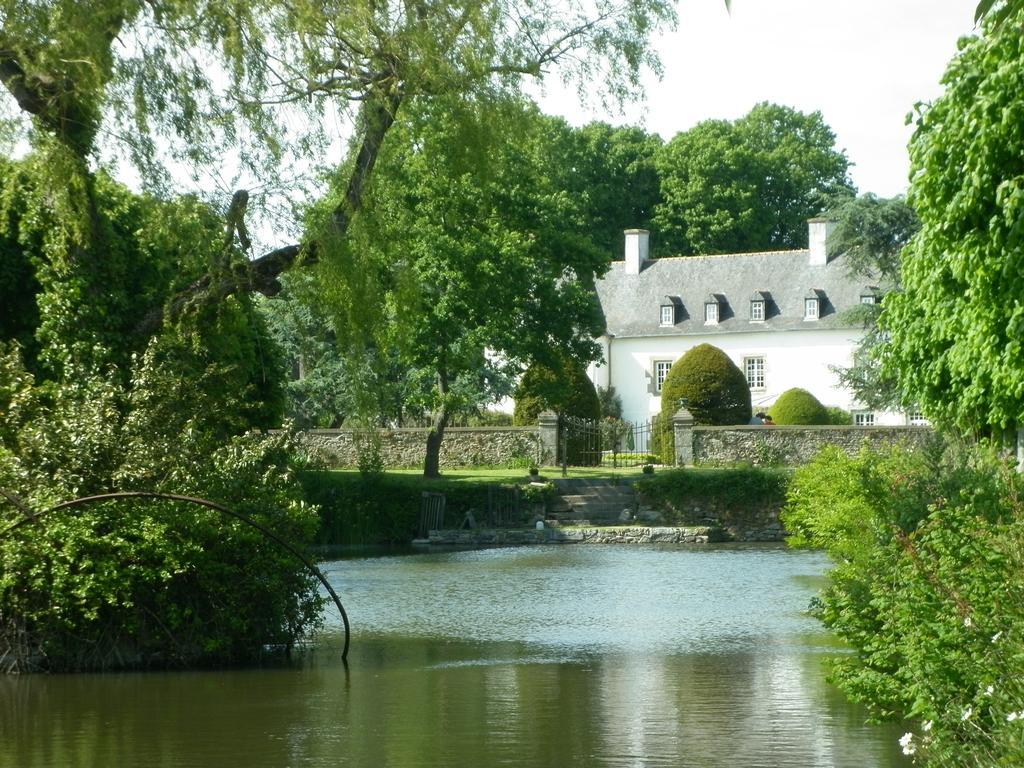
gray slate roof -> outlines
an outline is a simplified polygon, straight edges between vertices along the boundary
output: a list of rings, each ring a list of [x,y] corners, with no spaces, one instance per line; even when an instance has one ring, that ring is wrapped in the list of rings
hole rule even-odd
[[[848,278],[843,255],[834,257],[824,266],[809,266],[809,250],[799,250],[710,256],[662,258],[646,261],[639,275],[626,275],[623,261],[613,262],[609,271],[596,285],[609,334],[618,337],[707,334],[858,327],[841,317],[846,311],[859,305],[861,296],[870,281]],[[767,295],[765,322],[750,322],[750,302],[757,291]],[[819,321],[804,321],[804,298],[816,294],[822,298]],[[704,325],[704,303],[717,296],[720,305],[718,325]],[[675,326],[660,326],[660,306],[675,304]]]

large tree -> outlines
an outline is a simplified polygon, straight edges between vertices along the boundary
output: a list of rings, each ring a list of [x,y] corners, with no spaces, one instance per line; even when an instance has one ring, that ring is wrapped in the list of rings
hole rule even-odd
[[[57,212],[60,224],[48,243],[53,254],[63,254],[66,280],[86,281],[105,252],[103,226],[96,220],[93,162],[101,154],[100,135],[118,157],[130,159],[149,184],[167,188],[171,160],[233,172],[223,158],[274,186],[300,161],[312,164],[333,138],[325,127],[338,125],[352,137],[351,155],[331,217],[332,237],[343,237],[361,202],[382,144],[404,102],[414,97],[516,90],[523,77],[546,75],[556,68],[602,83],[610,98],[624,97],[644,66],[656,63],[644,39],[674,15],[666,0],[601,0],[597,2],[474,0],[456,3],[358,1],[332,6],[309,0],[221,4],[187,0],[5,0],[0,5],[0,80],[6,88],[8,113],[21,121],[42,158],[36,167],[45,193],[32,202]],[[251,260],[241,276],[234,270],[212,270],[166,307],[173,313],[241,291],[277,292],[277,276],[303,253],[309,262],[323,255],[319,242],[279,246]],[[243,225],[249,195],[241,194],[228,209],[229,225],[246,251],[251,243]],[[143,330],[158,326],[165,306],[157,304]]]
[[[428,372],[434,385],[425,407],[433,416],[424,471],[427,476],[438,475],[440,442],[453,416],[509,393],[510,377],[530,361],[551,362],[560,349],[580,361],[592,360],[597,350],[591,339],[601,331],[601,318],[592,297],[593,279],[607,268],[609,257],[577,233],[584,224],[576,198],[564,190],[549,171],[557,161],[557,149],[549,142],[550,126],[531,106],[505,100],[481,100],[468,108],[463,99],[412,102],[379,160],[377,174],[365,193],[369,203],[340,248],[343,265],[324,265],[323,297],[335,308],[341,344],[358,351],[369,345],[396,351],[412,377]],[[329,227],[333,201],[328,200],[317,218],[321,227]],[[486,159],[481,163],[479,147],[487,146]]]
[[[1019,115],[1024,114],[1024,43],[1020,33],[1020,14],[1011,23],[986,25],[982,36],[965,42],[943,76],[944,95],[920,110],[910,148],[912,179],[909,200],[921,218],[921,229],[904,254],[902,273],[903,291],[888,298],[881,323],[893,336],[885,357],[886,369],[897,379],[904,402],[918,402],[930,419],[982,434],[1024,423],[1024,144]]]
[[[658,175],[653,161],[662,144],[661,138],[636,126],[615,127],[603,122],[592,122],[580,128],[571,128],[560,119],[551,118],[554,138],[559,142],[559,162],[552,171],[561,175],[568,190],[578,197],[584,207],[586,233],[598,247],[612,254],[612,258],[622,258],[624,229],[632,228],[651,228],[655,209],[661,198]]]
[[[888,333],[879,327],[878,321],[887,296],[900,289],[901,253],[921,226],[917,215],[901,196],[884,199],[869,193],[856,197],[842,197],[829,206],[826,216],[837,223],[827,245],[831,253],[842,253],[849,276],[872,288],[875,294],[875,304],[863,304],[846,311],[844,319],[862,326],[865,332],[854,354],[852,366],[833,368],[842,386],[853,392],[859,402],[871,409],[886,410],[901,406],[899,387],[893,376],[882,368],[881,359],[888,343]]]
[[[807,114],[782,106],[763,102],[737,121],[709,120],[675,136],[656,156],[661,182],[662,201],[657,205],[654,220],[660,234],[662,255],[723,253],[807,247],[806,219],[818,214],[828,199],[842,192],[852,192],[846,155],[835,148],[835,136],[818,112]]]

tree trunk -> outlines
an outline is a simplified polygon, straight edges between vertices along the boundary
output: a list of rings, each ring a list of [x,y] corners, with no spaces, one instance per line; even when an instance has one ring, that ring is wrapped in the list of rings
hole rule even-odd
[[[451,414],[445,401],[448,390],[446,373],[443,371],[438,373],[437,384],[440,406],[430,430],[427,436],[426,451],[423,478],[440,478],[440,450],[445,430],[451,418]]]
[[[450,419],[450,415],[443,407],[434,422],[430,431],[427,436],[426,454],[423,477],[428,478],[440,478],[439,464],[440,460],[440,451],[445,429]]]

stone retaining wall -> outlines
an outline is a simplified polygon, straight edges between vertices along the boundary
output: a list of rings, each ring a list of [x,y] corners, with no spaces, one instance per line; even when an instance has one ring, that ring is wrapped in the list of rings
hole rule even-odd
[[[600,544],[669,544],[702,543],[728,540],[722,532],[710,527],[671,527],[609,526],[605,527],[583,528],[503,529],[450,530],[432,530],[429,534],[429,544],[441,546],[505,546],[535,544],[568,544],[577,543]]]
[[[850,455],[854,455],[866,444],[874,448],[902,444],[910,448],[919,447],[934,434],[930,427],[891,426],[887,427],[825,426],[744,426],[722,427],[694,426],[692,430],[692,457],[693,463],[707,465],[726,465],[748,462],[756,466],[782,465],[797,466],[807,463],[824,445],[836,445]]]
[[[778,518],[783,504],[766,502],[735,508],[712,499],[700,498],[690,498],[679,508],[673,504],[667,504],[668,518],[685,526],[703,527],[721,532],[722,540],[749,542],[783,541],[787,534]],[[663,519],[667,516],[651,506],[641,493],[639,519]]]
[[[482,427],[478,428],[446,428],[441,447],[440,462],[442,467],[501,466],[525,466],[537,460],[539,448],[538,427]],[[302,435],[304,444],[333,467],[355,467],[358,463],[358,444],[369,444],[371,436],[349,430],[310,430]],[[381,457],[386,468],[421,467],[424,462],[428,428],[409,429],[381,430],[379,434]]]

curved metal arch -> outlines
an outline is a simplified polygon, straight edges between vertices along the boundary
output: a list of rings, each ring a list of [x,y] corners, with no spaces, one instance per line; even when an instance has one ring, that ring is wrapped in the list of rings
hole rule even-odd
[[[346,663],[350,642],[350,626],[347,614],[337,594],[321,571],[306,556],[284,539],[271,530],[244,515],[215,502],[201,498],[175,494],[141,491],[125,491],[88,496],[61,503],[42,511],[32,511],[15,495],[2,491],[2,495],[22,512],[24,517],[0,532],[0,538],[4,538],[13,531],[47,514],[96,502],[133,498],[156,499],[178,501],[193,504],[211,509],[234,518],[255,529],[287,551],[303,564],[320,582],[328,592],[338,609],[343,621],[345,636],[342,658]]]

